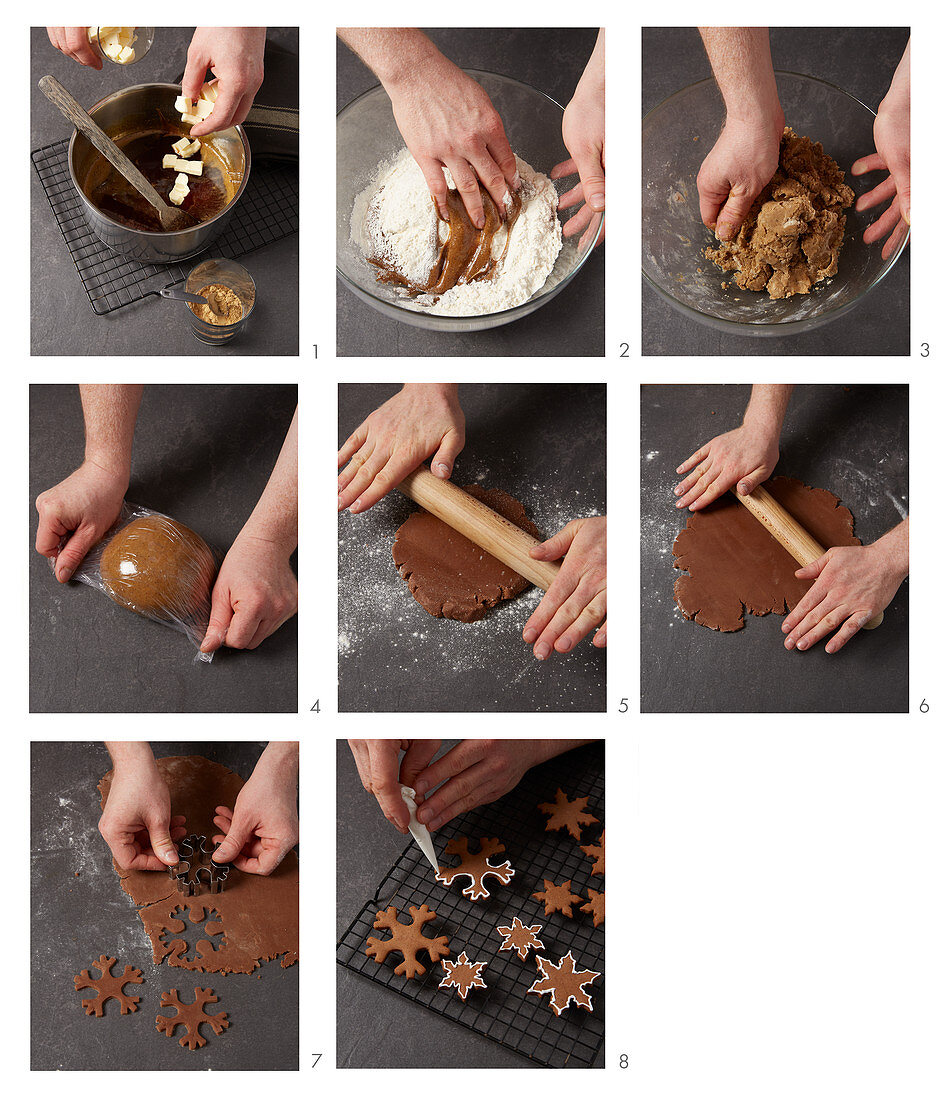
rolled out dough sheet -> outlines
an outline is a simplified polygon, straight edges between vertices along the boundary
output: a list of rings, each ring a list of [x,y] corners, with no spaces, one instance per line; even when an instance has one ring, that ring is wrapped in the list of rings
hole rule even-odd
[[[154,964],[166,959],[171,966],[216,973],[252,973],[262,961],[280,958],[282,968],[297,962],[299,947],[299,874],[297,853],[290,850],[276,871],[268,877],[244,873],[231,866],[224,890],[216,895],[203,892],[189,899],[177,890],[168,872],[127,871],[114,865],[124,891],[133,900],[152,945]],[[200,755],[159,758],[156,763],[170,790],[172,815],[185,815],[187,830],[210,838],[219,831],[212,821],[217,804],[232,808],[245,780],[231,770]],[[181,958],[172,950],[174,911],[182,906],[187,912],[192,905],[217,911],[215,917],[203,914],[210,922],[221,921],[224,942],[217,946],[211,942],[192,959]],[[106,803],[113,775],[110,770],[99,783],[102,810]]]
[[[392,552],[394,562],[417,602],[433,616],[471,622],[481,619],[491,606],[521,594],[529,585],[528,581],[441,520],[424,510],[418,510],[398,529]],[[523,505],[513,497],[499,489],[484,489],[477,485],[466,485],[464,491],[534,537],[539,537],[537,529],[526,515]]]
[[[715,630],[731,633],[744,627],[744,608],[755,615],[782,614],[793,609],[813,583],[796,579],[794,573],[800,566],[755,517],[729,492],[700,512],[688,513],[687,525],[677,536],[673,545],[674,567],[685,573],[674,582],[674,599],[686,618]],[[810,487],[793,478],[775,477],[764,486],[800,525],[824,547],[861,545],[854,533],[854,519],[848,508],[830,491]]]

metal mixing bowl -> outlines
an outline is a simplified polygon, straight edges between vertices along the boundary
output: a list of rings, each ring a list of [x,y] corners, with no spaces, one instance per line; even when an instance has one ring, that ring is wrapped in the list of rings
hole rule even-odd
[[[780,336],[807,331],[839,317],[860,303],[889,273],[907,243],[909,232],[888,260],[881,259],[882,241],[867,245],[863,240],[863,229],[876,217],[872,210],[859,215],[853,207],[846,211],[846,228],[836,276],[816,285],[809,294],[774,300],[765,293],[739,289],[730,273],[722,271],[703,256],[704,248],[718,243],[700,219],[696,179],[700,166],[720,132],[725,119],[725,106],[715,81],[711,77],[680,90],[651,111],[642,122],[642,270],[644,278],[671,306],[700,323],[738,335]],[[857,196],[873,187],[879,176],[850,177],[851,163],[873,151],[873,112],[859,100],[824,80],[777,70],[776,81],[787,124],[797,133],[819,143],[845,172],[845,179]]]
[[[368,305],[391,318],[421,328],[446,332],[468,332],[494,328],[526,316],[555,298],[576,276],[591,255],[605,217],[596,215],[587,246],[580,253],[576,237],[565,239],[553,270],[541,290],[525,303],[496,313],[465,317],[446,316],[419,311],[390,286],[377,282],[375,269],[350,239],[350,221],[356,197],[368,185],[379,164],[396,156],[405,145],[395,123],[390,98],[380,85],[360,95],[340,111],[337,120],[337,270],[342,283]],[[548,175],[554,165],[570,158],[561,137],[563,107],[551,98],[519,81],[487,71],[465,70],[484,88],[502,119],[512,150],[533,168]],[[577,181],[573,176],[555,183],[559,194],[572,188]],[[576,212],[572,209],[559,214],[563,223]]]
[[[144,262],[171,263],[189,258],[204,250],[220,234],[246,187],[251,169],[251,154],[248,139],[241,126],[234,126],[199,140],[210,147],[227,172],[236,192],[220,214],[187,230],[168,232],[147,231],[124,226],[93,205],[82,189],[82,183],[100,154],[83,135],[73,132],[68,151],[68,164],[72,182],[82,201],[84,215],[89,226],[100,240],[115,251]],[[89,115],[120,147],[122,138],[153,125],[156,120],[163,119],[177,123],[180,119],[173,103],[181,93],[180,85],[155,83],[130,86],[108,95],[88,110]]]

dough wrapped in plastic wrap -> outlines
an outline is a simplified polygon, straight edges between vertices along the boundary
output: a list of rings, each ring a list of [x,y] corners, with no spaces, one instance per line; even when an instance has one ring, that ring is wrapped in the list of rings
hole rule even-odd
[[[219,562],[206,542],[195,532],[172,518],[155,511],[125,503],[118,520],[84,558],[73,578],[102,591],[116,603],[142,616],[167,625],[185,634],[198,649],[206,633],[211,611],[211,596]],[[198,659],[208,662],[212,660],[212,654],[199,653]]]

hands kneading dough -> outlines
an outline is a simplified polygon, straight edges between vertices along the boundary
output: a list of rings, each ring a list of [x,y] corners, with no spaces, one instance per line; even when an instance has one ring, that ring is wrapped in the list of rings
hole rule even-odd
[[[774,299],[809,293],[814,284],[836,274],[846,219],[842,211],[854,203],[854,191],[844,183],[844,174],[833,159],[826,154],[821,145],[786,128],[781,143],[778,169],[754,203],[736,236],[715,248],[706,249],[705,255],[724,271],[735,272],[735,282],[741,289],[766,292]]]

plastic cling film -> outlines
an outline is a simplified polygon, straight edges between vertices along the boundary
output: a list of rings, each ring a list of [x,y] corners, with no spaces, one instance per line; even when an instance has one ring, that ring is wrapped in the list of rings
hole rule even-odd
[[[171,517],[125,502],[118,520],[84,558],[73,578],[105,593],[116,603],[146,618],[165,624],[186,635],[198,649],[205,636],[211,612],[211,595],[219,563],[207,543],[197,534]],[[209,663],[213,655],[199,653],[197,659]]]

